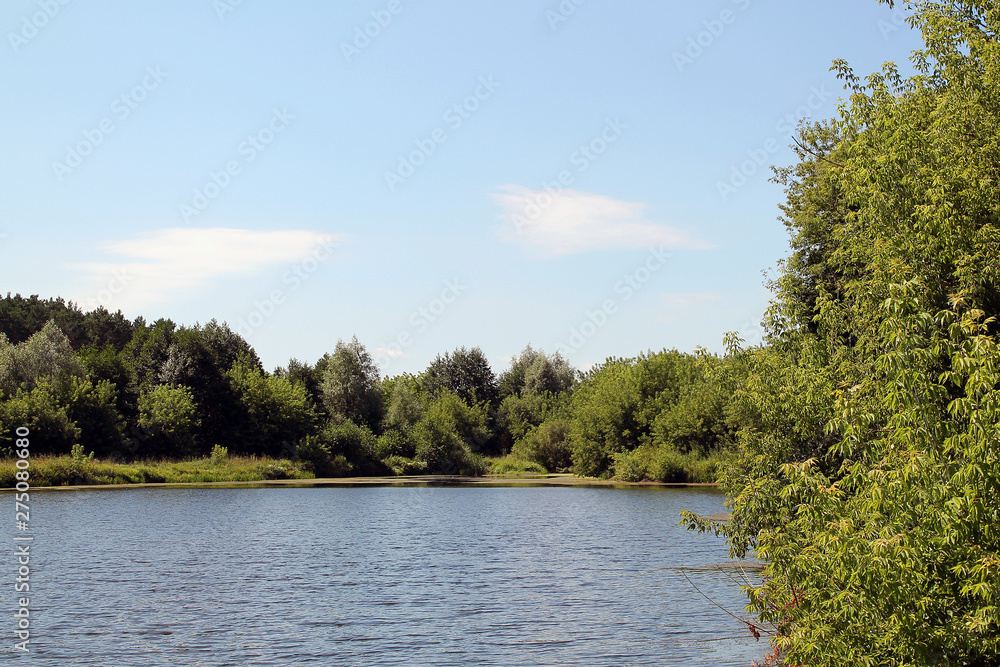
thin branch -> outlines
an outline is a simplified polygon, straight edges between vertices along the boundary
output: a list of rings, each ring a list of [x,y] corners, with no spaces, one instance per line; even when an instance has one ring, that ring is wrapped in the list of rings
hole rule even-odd
[[[830,163],[834,165],[840,167],[845,166],[822,155],[817,153],[803,145],[797,138],[793,137],[793,141],[804,151],[812,156]]]
[[[764,628],[760,627],[750,621],[739,616],[733,613],[718,603],[698,588],[686,573],[683,568],[679,568],[680,572],[697,592],[708,600],[712,604],[721,610],[725,613],[748,627],[752,627],[764,634],[772,635],[775,633]]]

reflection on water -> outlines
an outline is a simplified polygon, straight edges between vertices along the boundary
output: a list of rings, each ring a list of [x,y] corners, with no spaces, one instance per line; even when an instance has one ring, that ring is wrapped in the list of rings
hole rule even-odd
[[[722,511],[722,495],[706,489],[652,489],[385,487],[306,489],[160,489],[33,494],[33,652],[18,664],[135,666],[352,665],[747,665],[767,650],[715,604],[740,614],[746,601],[739,589],[740,573],[701,567],[725,561],[724,542],[678,527],[680,509],[706,513]]]

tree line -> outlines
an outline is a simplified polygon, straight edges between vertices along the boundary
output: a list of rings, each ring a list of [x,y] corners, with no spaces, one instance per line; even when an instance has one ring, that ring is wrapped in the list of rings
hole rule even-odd
[[[180,326],[165,318],[149,323],[100,308],[87,312],[59,298],[45,299],[8,294],[0,303],[0,449],[10,454],[14,428],[29,426],[37,453],[67,454],[80,445],[100,458],[125,461],[203,457],[219,445],[233,454],[306,460],[320,476],[435,473],[482,474],[491,458],[504,456],[540,471],[572,471],[586,476],[683,481],[696,476],[710,482],[719,463],[713,456],[732,443],[721,386],[715,379],[721,359],[702,352],[693,355],[667,350],[630,359],[611,359],[584,374],[576,370],[561,356],[527,347],[497,376],[480,348],[460,348],[436,357],[422,373],[383,377],[368,350],[356,339],[337,341],[334,350],[311,364],[294,359],[268,373],[250,344],[223,322]]]

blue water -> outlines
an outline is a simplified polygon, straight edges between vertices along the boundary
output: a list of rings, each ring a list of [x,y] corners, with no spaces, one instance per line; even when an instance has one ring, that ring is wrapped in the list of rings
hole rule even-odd
[[[46,666],[447,665],[748,665],[768,649],[714,603],[739,615],[746,604],[735,573],[698,567],[726,562],[727,550],[722,540],[689,532],[677,525],[681,508],[703,513],[723,511],[723,497],[712,489],[648,488],[583,488],[360,487],[271,489],[150,489],[32,493],[32,652],[13,659],[13,615],[3,628],[5,663]],[[7,557],[4,604],[13,613],[15,559]]]

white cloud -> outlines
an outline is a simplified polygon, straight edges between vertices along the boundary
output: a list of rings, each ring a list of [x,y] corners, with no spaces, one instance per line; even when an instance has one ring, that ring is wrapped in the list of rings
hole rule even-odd
[[[719,300],[721,296],[710,294],[697,294],[665,293],[662,295],[665,302],[671,305],[684,306],[693,305],[707,301],[712,301]]]
[[[84,294],[78,300],[85,309],[102,304],[113,310],[117,308],[139,310],[150,304],[164,301],[172,297],[183,296],[183,292],[209,285],[212,280],[226,276],[254,274],[272,265],[297,262],[311,256],[321,260],[332,255],[338,237],[330,234],[303,230],[261,231],[219,228],[166,228],[138,234],[135,238],[101,244],[99,250],[121,257],[120,261],[76,264],[71,267],[86,273],[85,285],[76,289]]]
[[[375,352],[380,355],[384,355],[389,358],[397,358],[405,356],[403,351],[400,349],[379,347],[375,349]]]
[[[644,216],[645,204],[616,200],[606,196],[566,189],[556,194],[541,190],[535,191],[515,184],[499,187],[503,192],[491,194],[503,210],[504,229],[507,240],[524,243],[550,255],[565,255],[598,249],[650,247],[706,249],[712,247],[682,230],[670,226],[648,222]]]

